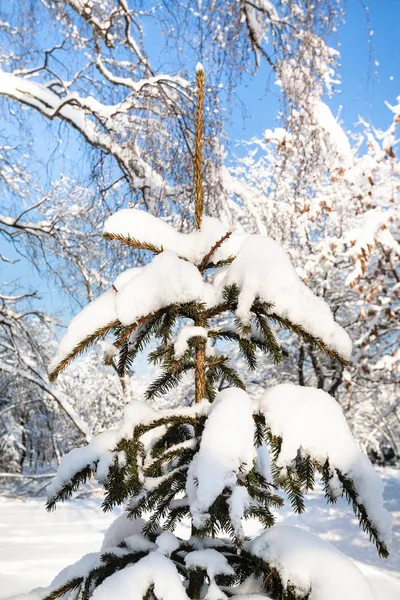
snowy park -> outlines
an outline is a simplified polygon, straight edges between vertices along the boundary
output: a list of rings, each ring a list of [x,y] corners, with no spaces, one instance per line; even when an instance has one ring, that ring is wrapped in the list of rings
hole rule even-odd
[[[400,596],[400,160],[399,2],[374,0],[163,0],[3,0],[0,13],[0,600],[398,600]]]

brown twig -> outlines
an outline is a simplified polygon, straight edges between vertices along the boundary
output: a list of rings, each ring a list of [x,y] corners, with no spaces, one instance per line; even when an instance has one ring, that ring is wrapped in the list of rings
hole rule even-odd
[[[231,236],[232,232],[227,232],[227,233],[215,243],[207,254],[203,259],[198,268],[202,272],[205,270],[211,258],[219,247]]]

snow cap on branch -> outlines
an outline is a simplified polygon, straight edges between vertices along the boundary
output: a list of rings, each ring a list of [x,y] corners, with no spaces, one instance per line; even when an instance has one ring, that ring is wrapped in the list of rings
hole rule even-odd
[[[135,323],[141,318],[171,304],[195,301],[216,302],[212,287],[206,284],[197,268],[189,262],[181,259],[173,251],[165,251],[153,258],[151,263],[145,266],[141,272],[125,284],[116,296],[115,306],[119,321],[124,325],[129,325]]]
[[[121,598],[126,598],[130,600],[142,600],[151,586],[154,586],[154,594],[161,600],[189,600],[178,572],[173,562],[165,556],[157,552],[152,552],[133,565],[128,565],[123,569],[106,578],[103,583],[97,587],[92,595],[93,600],[117,600]]]
[[[248,472],[252,467],[256,455],[254,445],[254,436],[253,405],[248,395],[242,390],[234,388],[228,388],[219,393],[212,404],[211,411],[206,422],[199,450],[188,469],[187,490],[193,522],[196,527],[202,527],[208,518],[207,510],[226,487],[234,489],[237,484],[237,476],[240,469]]]
[[[257,298],[264,302],[273,304],[271,311],[284,318],[289,319],[292,323],[300,325],[315,337],[320,339],[330,348],[338,352],[344,359],[349,359],[351,352],[351,341],[347,333],[336,323],[328,306],[323,299],[316,296],[310,290],[299,278],[286,252],[277,242],[265,236],[253,235],[244,241],[235,259],[227,269],[225,277],[220,283],[221,287],[236,284],[240,290],[237,312],[238,318],[245,324],[249,323],[251,306]]]
[[[330,467],[338,470],[353,482],[357,495],[357,501],[365,506],[369,518],[377,529],[380,540],[389,545],[391,538],[391,519],[383,504],[383,484],[367,457],[361,453],[351,433],[341,407],[334,398],[322,390],[290,384],[281,384],[268,389],[259,401],[260,412],[264,414],[272,435],[282,439],[280,452],[276,462],[278,467],[288,467],[296,457],[299,450],[322,464],[328,459]]]
[[[354,600],[374,600],[374,594],[369,583],[353,562],[335,548],[315,535],[296,527],[281,525],[275,525],[254,539],[249,545],[249,551],[254,555],[262,559],[278,571],[285,587],[289,585],[294,586],[296,594],[303,596],[308,595],[309,600],[336,600],[343,598]]]
[[[67,332],[60,341],[56,354],[51,361],[48,367],[48,372],[51,373],[86,339],[92,335],[97,331],[107,327],[117,320],[117,316],[115,308],[115,291],[112,289],[107,291],[90,303],[72,319],[68,328]]]
[[[104,226],[104,237],[115,237],[119,239],[134,240],[139,243],[151,244],[160,249],[171,250],[194,264],[199,264],[218,240],[222,238],[229,230],[222,222],[215,218],[203,216],[201,229],[188,233],[181,233],[168,223],[142,210],[132,209],[121,209],[108,218]],[[247,236],[243,234],[235,234],[228,239],[215,253],[212,258],[214,263],[226,259],[237,252],[242,242]]]

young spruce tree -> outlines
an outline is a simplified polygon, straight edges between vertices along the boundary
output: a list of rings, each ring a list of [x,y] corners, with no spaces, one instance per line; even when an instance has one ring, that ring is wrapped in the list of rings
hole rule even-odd
[[[197,69],[198,106],[194,156],[195,231],[185,234],[175,231],[169,224],[137,209],[120,210],[106,222],[104,236],[154,255],[147,266],[130,269],[118,276],[112,288],[84,309],[72,322],[50,366],[51,380],[93,342],[113,333],[119,375],[126,375],[136,357],[152,339],[157,344],[149,355],[150,362],[160,367],[160,374],[149,386],[145,398],[128,404],[120,428],[96,436],[86,447],[75,449],[64,458],[49,491],[48,509],[71,496],[80,484],[94,476],[104,485],[104,512],[123,504],[124,510],[106,534],[101,551],[85,557],[60,573],[49,588],[35,592],[35,599],[151,600],[221,600],[234,595],[249,599],[367,600],[374,597],[368,583],[348,559],[316,536],[295,527],[274,524],[276,511],[286,499],[297,513],[303,512],[306,492],[313,489],[316,473],[322,482],[328,503],[344,495],[381,556],[387,557],[391,521],[382,504],[382,485],[367,458],[359,452],[338,403],[322,390],[283,384],[264,390],[258,399],[248,397],[243,379],[230,358],[228,349],[235,343],[248,368],[253,371],[262,352],[278,364],[286,355],[274,331],[277,326],[296,334],[313,347],[346,365],[352,348],[348,336],[334,320],[328,306],[301,282],[283,249],[269,237],[228,232],[221,222],[203,215],[202,146],[204,73],[200,64]],[[195,395],[180,409],[155,410],[148,401],[177,387],[187,372],[194,372]],[[248,518],[259,522],[259,534],[251,539],[245,535],[244,524]]]

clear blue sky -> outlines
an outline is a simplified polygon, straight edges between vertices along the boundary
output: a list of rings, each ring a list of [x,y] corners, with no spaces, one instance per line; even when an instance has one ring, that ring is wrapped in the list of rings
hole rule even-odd
[[[352,128],[360,115],[378,127],[385,128],[391,122],[391,113],[385,106],[385,100],[394,103],[400,94],[400,0],[365,0],[365,4],[370,6],[369,19],[362,0],[348,0],[346,21],[332,41],[332,45],[340,44],[341,60],[341,91],[329,103],[335,115],[340,113],[345,129]],[[228,134],[232,140],[248,139],[256,135],[260,135],[264,129],[273,127],[278,106],[276,98],[278,91],[271,76],[267,84],[268,69],[264,68],[249,83],[241,85],[237,91],[237,95],[246,107],[247,117],[243,120],[241,108],[237,107],[233,110],[231,124],[228,128]],[[21,285],[38,289],[43,298],[43,305],[48,310],[53,311],[59,303],[63,304],[57,293],[52,294],[49,286],[40,281],[29,265],[22,261],[11,270],[0,263],[2,281],[14,279],[16,275],[21,278]],[[9,256],[13,254],[0,238],[0,252]],[[43,149],[50,154],[53,150],[48,138]],[[64,319],[68,320],[69,309],[64,305]]]
[[[361,116],[378,128],[388,127],[392,119],[392,115],[385,105],[385,100],[393,105],[400,94],[400,0],[346,0],[347,9],[345,22],[332,40],[331,45],[335,47],[339,43],[341,85],[336,87],[341,91],[327,101],[336,117],[339,113],[345,129],[351,129]],[[248,116],[243,120],[239,109],[235,110],[230,134],[232,138],[240,137],[245,139],[259,135],[262,130],[272,127],[278,106],[276,98],[278,92],[272,78],[267,84],[268,68],[263,68],[250,83],[239,87],[237,94],[247,107]],[[369,5],[369,10],[364,7]]]

